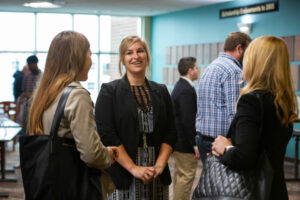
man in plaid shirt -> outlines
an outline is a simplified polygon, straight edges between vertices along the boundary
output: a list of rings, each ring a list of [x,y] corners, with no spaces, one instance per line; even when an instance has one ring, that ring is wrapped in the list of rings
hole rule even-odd
[[[224,44],[224,52],[220,53],[217,59],[214,60],[206,69],[199,82],[199,86],[197,100],[196,130],[197,132],[196,141],[202,162],[204,163],[206,159],[206,154],[211,152],[211,145],[215,138],[219,135],[225,136],[235,115],[235,108],[239,95],[239,91],[243,86],[241,77],[242,71],[242,62],[244,53],[248,45],[251,41],[251,38],[246,34],[239,32],[232,32],[227,37]]]

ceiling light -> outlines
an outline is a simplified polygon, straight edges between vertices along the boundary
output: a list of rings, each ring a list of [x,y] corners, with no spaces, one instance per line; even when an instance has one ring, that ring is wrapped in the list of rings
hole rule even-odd
[[[22,4],[27,7],[38,8],[57,8],[62,7],[60,6],[64,4],[64,2],[60,1],[35,1],[31,2]]]
[[[250,34],[251,32],[251,25],[253,24],[249,23],[238,23],[237,25],[239,29],[239,31],[243,33]]]

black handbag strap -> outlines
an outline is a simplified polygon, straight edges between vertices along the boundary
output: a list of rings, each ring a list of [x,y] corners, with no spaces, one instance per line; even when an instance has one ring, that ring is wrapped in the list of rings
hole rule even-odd
[[[72,90],[76,86],[68,86],[64,91],[58,103],[53,119],[50,131],[50,137],[51,141],[50,144],[50,153],[54,153],[55,151],[54,145],[55,143],[54,141],[57,137],[57,133],[64,110],[68,97]]]

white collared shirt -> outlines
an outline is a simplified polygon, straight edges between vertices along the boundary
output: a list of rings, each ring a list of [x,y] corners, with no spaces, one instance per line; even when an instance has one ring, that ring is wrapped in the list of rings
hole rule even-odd
[[[180,76],[180,78],[182,78],[186,80],[193,88],[194,86],[194,85],[192,81],[190,79],[183,76]]]

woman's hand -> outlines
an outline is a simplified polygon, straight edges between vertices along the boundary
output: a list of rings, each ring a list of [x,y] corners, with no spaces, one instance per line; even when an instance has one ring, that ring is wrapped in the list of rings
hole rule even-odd
[[[164,168],[162,165],[156,164],[154,167],[155,170],[154,175],[154,179],[156,179],[158,175],[159,175],[163,172]]]
[[[143,181],[144,184],[146,184],[153,180],[155,172],[155,171],[154,167],[148,167],[138,166],[134,166],[130,171],[131,173],[134,177],[139,179]]]
[[[212,144],[212,152],[215,156],[219,156],[224,154],[226,147],[227,146],[233,145],[232,144],[231,140],[223,136],[221,136],[219,135],[214,141]]]
[[[117,147],[115,147],[109,146],[108,148],[107,146],[109,153],[110,151],[111,163],[112,165],[116,160],[118,156],[118,154]]]

